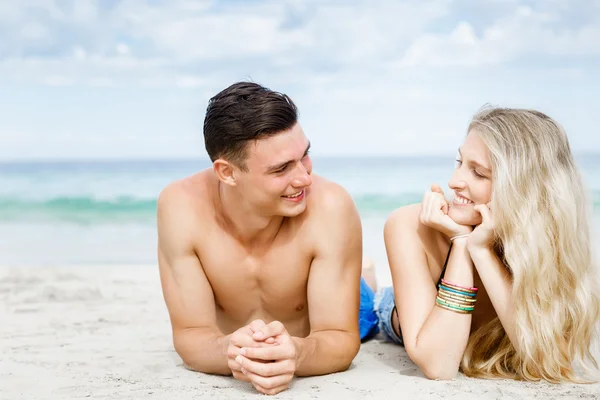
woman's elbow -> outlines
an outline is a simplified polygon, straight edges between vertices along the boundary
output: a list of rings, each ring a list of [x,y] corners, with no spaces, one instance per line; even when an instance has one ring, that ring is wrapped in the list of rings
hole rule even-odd
[[[431,365],[433,366],[425,366],[421,367],[421,369],[426,378],[432,380],[451,380],[455,378],[459,369],[446,366],[439,365],[441,366]]]
[[[458,372],[458,366],[453,363],[444,362],[440,362],[440,358],[435,355],[431,358],[429,354],[424,354],[417,349],[407,347],[406,349],[408,354],[411,359],[420,369],[425,376],[427,378],[431,380],[451,380],[455,378]]]

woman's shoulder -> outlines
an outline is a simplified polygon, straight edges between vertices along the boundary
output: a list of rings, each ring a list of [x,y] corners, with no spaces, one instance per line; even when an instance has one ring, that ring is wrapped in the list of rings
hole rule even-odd
[[[399,230],[402,231],[409,230],[414,231],[414,229],[419,227],[420,223],[421,202],[416,204],[412,204],[400,207],[393,211],[388,217],[385,224],[385,231],[388,233],[393,233]]]
[[[421,203],[417,203],[401,207],[393,211],[389,216],[384,227],[384,238],[389,244],[401,242],[406,245],[420,247],[426,254],[438,254],[440,250],[440,246],[444,245],[445,241],[442,233],[422,223],[420,219],[421,209]]]

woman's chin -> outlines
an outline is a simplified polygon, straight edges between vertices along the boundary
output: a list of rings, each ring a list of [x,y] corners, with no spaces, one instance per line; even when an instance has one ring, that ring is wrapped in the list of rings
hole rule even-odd
[[[454,207],[451,207],[447,215],[455,222],[460,225],[471,226],[475,226],[481,224],[481,216],[469,206],[470,209],[458,209]]]

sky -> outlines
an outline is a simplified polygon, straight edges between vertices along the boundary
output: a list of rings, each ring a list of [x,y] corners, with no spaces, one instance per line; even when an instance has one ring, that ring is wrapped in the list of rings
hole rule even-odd
[[[312,145],[312,154],[349,156],[455,154],[473,114],[484,105],[535,108],[548,114],[564,126],[575,151],[600,152],[600,72],[600,0],[338,0],[231,0],[227,1],[191,0],[22,0],[0,2],[0,160],[45,159],[166,158],[206,157],[201,129],[208,99],[237,80],[253,81],[289,95],[299,107],[301,124]]]

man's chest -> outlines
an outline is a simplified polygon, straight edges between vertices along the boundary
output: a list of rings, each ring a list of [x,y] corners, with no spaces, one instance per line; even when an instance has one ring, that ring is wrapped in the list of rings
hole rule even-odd
[[[306,290],[310,267],[313,257],[313,252],[308,244],[299,237],[290,240],[277,240],[271,246],[248,250],[230,240],[220,240],[213,243],[205,243],[204,248],[200,256],[204,271],[212,287],[217,305],[224,310],[228,310],[244,308],[255,309],[272,309],[292,307],[299,307],[306,302]],[[300,303],[295,306],[291,303]]]

